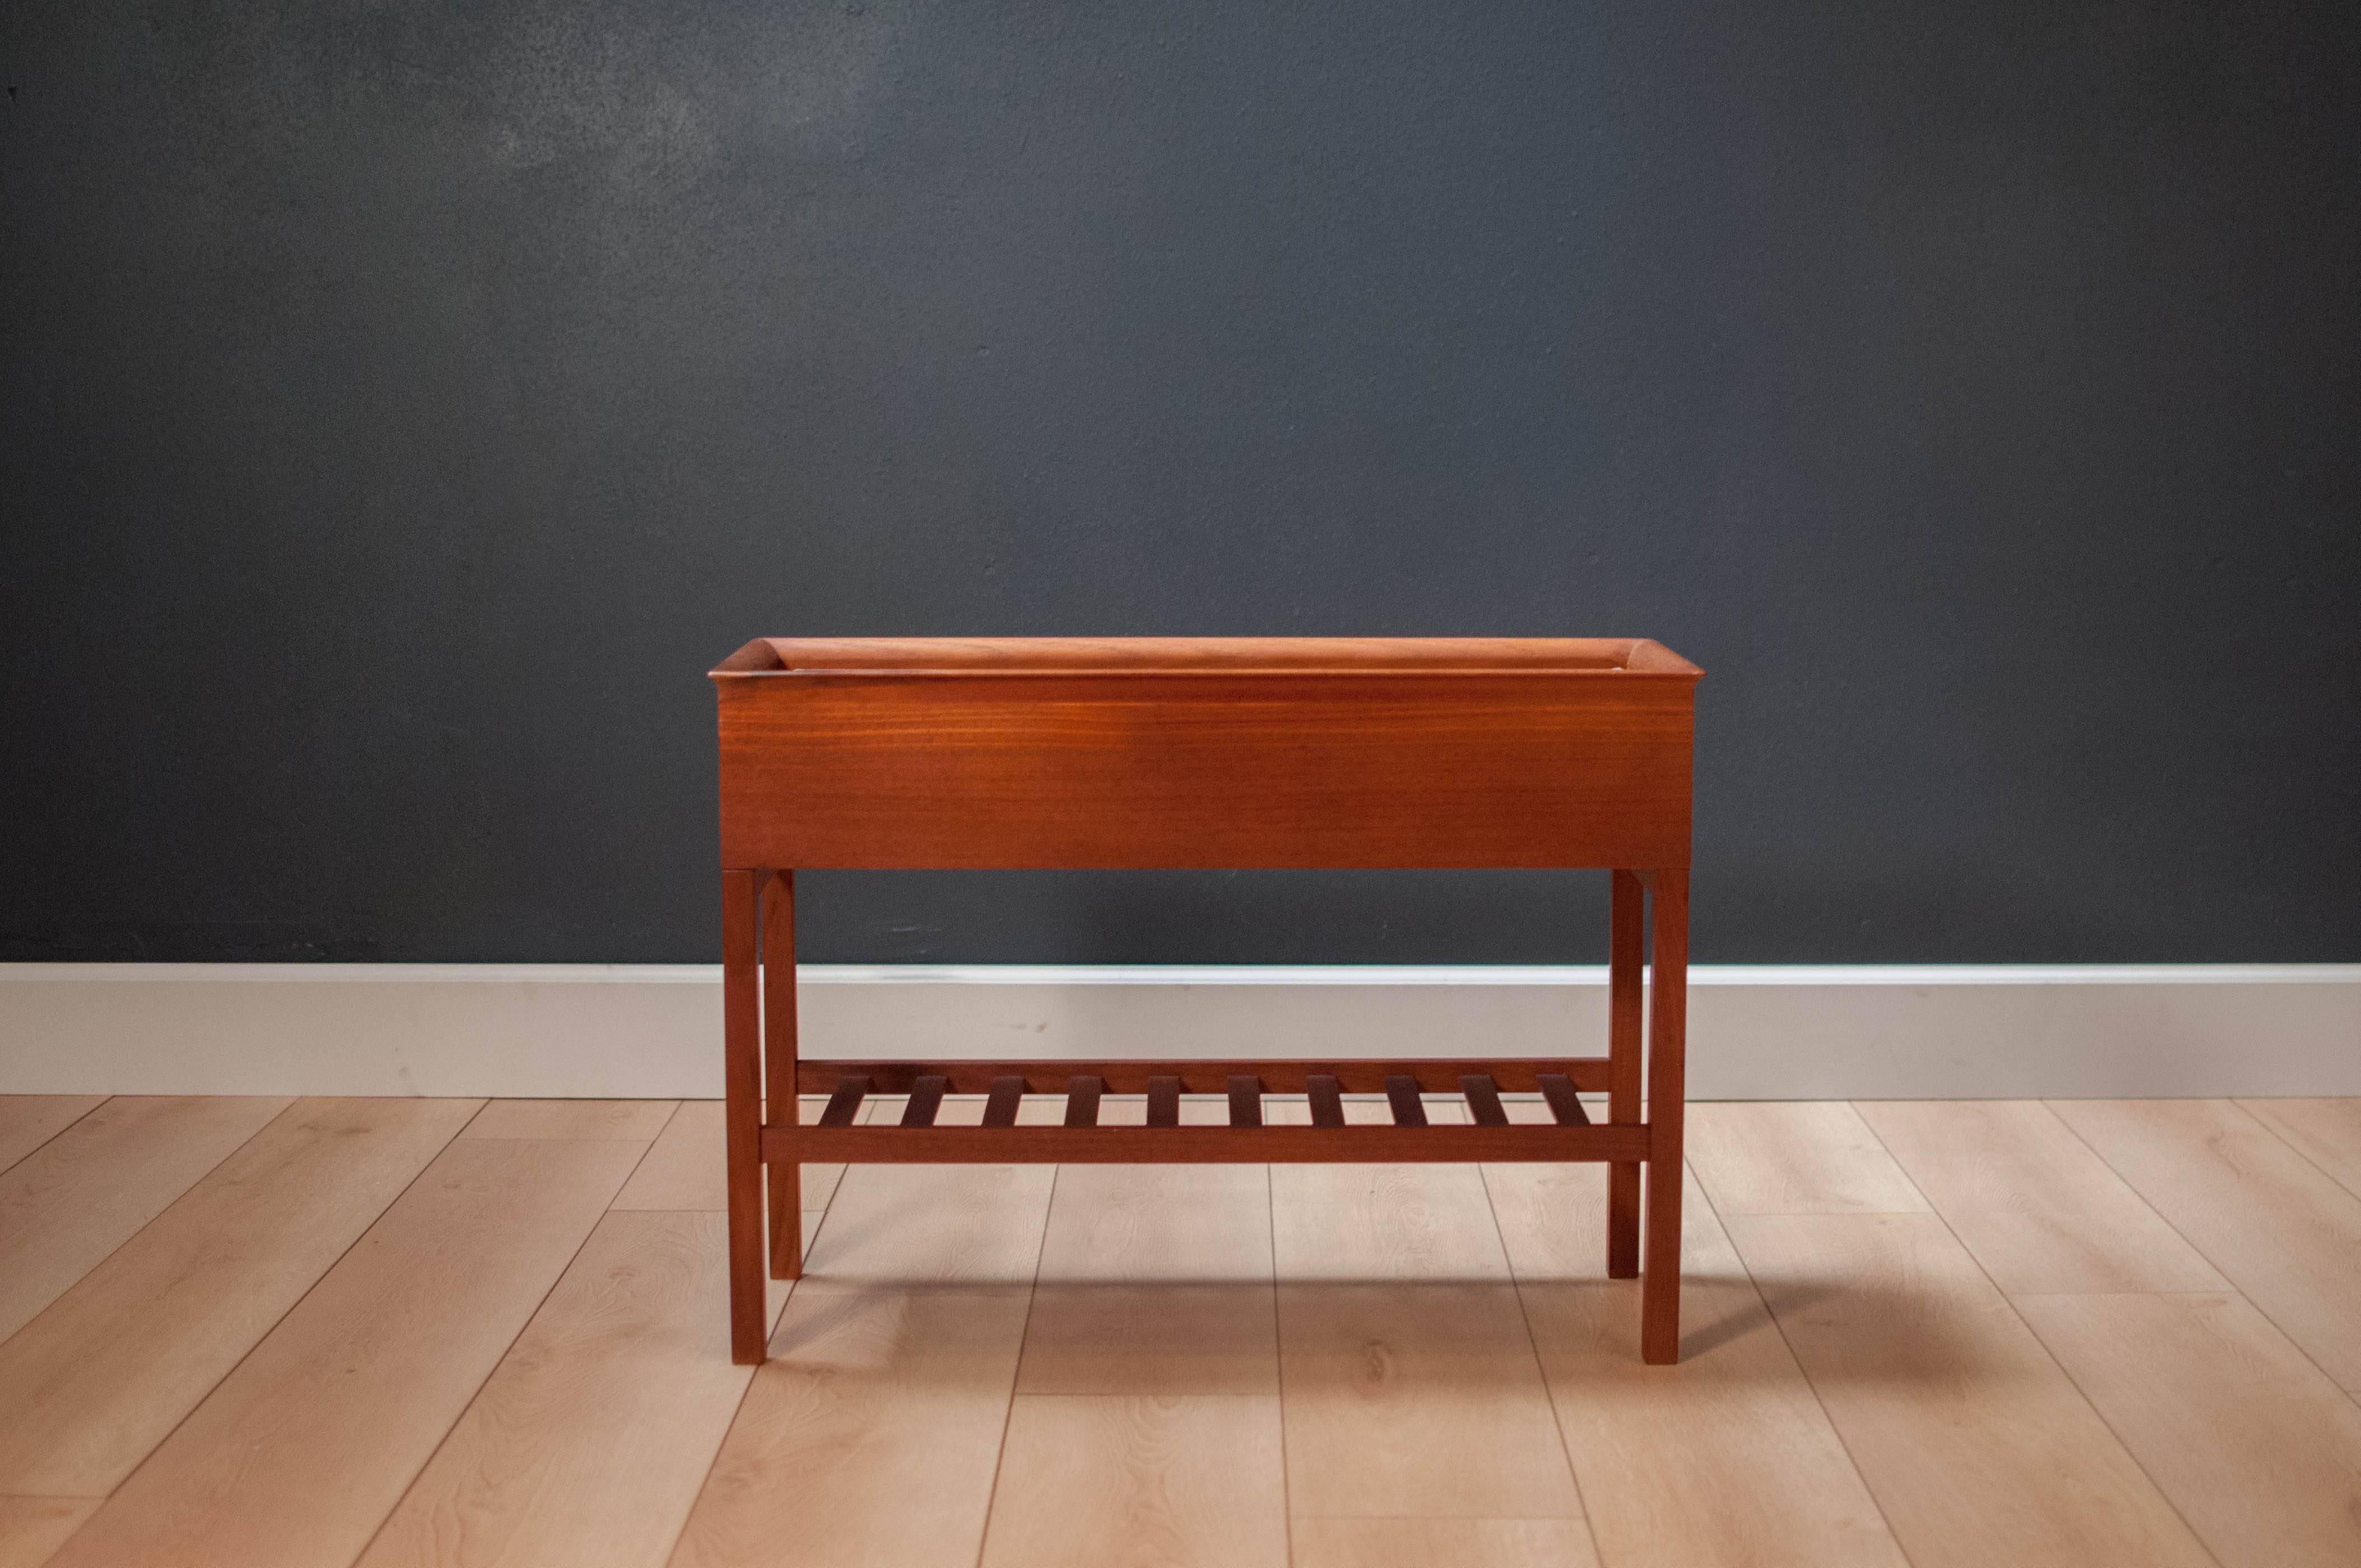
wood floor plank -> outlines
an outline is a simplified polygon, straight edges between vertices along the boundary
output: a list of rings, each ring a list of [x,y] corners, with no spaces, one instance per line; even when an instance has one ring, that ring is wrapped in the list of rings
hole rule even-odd
[[[1693,1103],[1687,1107],[1685,1146],[1689,1164],[1721,1214],[1925,1212],[1929,1207],[1850,1102]]]
[[[104,1102],[105,1096],[33,1095],[0,1095],[0,1172],[7,1169]]]
[[[2361,1195],[2361,1098],[2318,1098],[2311,1099],[2250,1099],[2235,1102],[2348,1190]]]
[[[2033,1328],[2225,1568],[2348,1568],[2361,1562],[2361,1410],[2248,1301],[2235,1294],[2035,1296],[2018,1303]]]
[[[1293,1568],[1591,1568],[1599,1562],[1585,1521],[1555,1519],[1452,1519],[1316,1518],[1293,1520]]]
[[[612,1138],[646,1144],[657,1137],[672,1116],[678,1102],[670,1101],[497,1099],[489,1102],[461,1135],[471,1138]]]
[[[1276,1394],[1278,1379],[1268,1170],[1262,1166],[1180,1165],[1080,1165],[1059,1168],[1017,1384],[1020,1394]],[[1107,1097],[1101,1102],[1101,1125],[1143,1124],[1144,1097]],[[1182,1124],[1224,1124],[1224,1102],[1189,1099],[1180,1103]]]
[[[719,1101],[687,1101],[681,1102],[614,1203],[616,1209],[724,1211],[726,1206],[723,1113]],[[806,1212],[825,1211],[845,1168],[841,1164],[802,1164],[801,1201]],[[805,1124],[814,1124],[827,1102],[825,1097],[805,1097],[801,1102]]]
[[[64,1568],[138,1568],[193,1563],[237,1563],[242,1568],[302,1568],[353,1560],[366,1545],[588,1235],[646,1146],[625,1141],[456,1139],[362,1238],[69,1541],[56,1561]]]
[[[1288,1563],[1288,1523],[1280,1465],[1280,1416],[1277,1396],[1020,1396],[1011,1410],[981,1563],[986,1568],[1285,1568]]]
[[[284,1098],[176,1097],[115,1097],[81,1118],[0,1175],[0,1339],[14,1333],[291,1103]]]
[[[13,1417],[0,1427],[0,1492],[96,1496],[111,1492],[323,1276],[476,1113],[480,1101],[371,1099],[300,1101],[288,1108],[0,1348],[0,1407]]]
[[[1279,1386],[1267,1171],[1260,1166],[1107,1166],[1063,1167],[1060,1171],[1018,1387],[1024,1392],[1044,1394],[1276,1394]]]
[[[840,1183],[823,1233],[808,1246],[806,1276],[870,1285],[1029,1285],[1035,1277],[1057,1168],[1044,1165],[987,1166],[868,1166],[851,1167]],[[977,1124],[983,1108],[981,1099],[945,1099],[939,1115],[939,1124]],[[899,1102],[870,1107],[883,1120],[899,1116]],[[1056,1108],[1047,1101],[1027,1103],[1027,1115],[1049,1115]]]
[[[2361,1201],[2237,1105],[2223,1101],[2053,1102],[2055,1111],[2219,1270],[2349,1393],[2361,1397]]]
[[[97,1497],[0,1496],[0,1568],[37,1568],[49,1562],[59,1547],[101,1503]]]
[[[982,1540],[1055,1177],[1054,1167],[857,1166],[847,1169],[785,1310],[674,1552],[675,1565],[769,1564],[787,1540],[808,1562],[973,1566]],[[978,1097],[947,1097],[938,1115],[942,1125],[978,1124],[984,1102]],[[902,1099],[872,1099],[863,1113],[876,1124],[898,1119]],[[1027,1102],[1019,1119],[1057,1118],[1058,1102]]]
[[[1579,1518],[1582,1510],[1478,1168],[1470,1165],[1271,1167],[1282,1390],[1290,1508],[1297,1517]],[[1348,1119],[1388,1114],[1384,1103],[1349,1102]]]
[[[1931,1214],[1722,1215],[1724,1224],[1914,1568],[2206,1568],[2212,1558],[1939,1218]]]
[[[1639,1282],[1604,1278],[1606,1168],[1598,1165],[1499,1164],[1484,1169],[1601,1558],[1617,1568],[1680,1568],[1728,1563],[1767,1568],[1905,1568],[1904,1555],[1692,1175],[1683,1207],[1683,1360],[1675,1366],[1648,1366],[1639,1360]]]
[[[561,1563],[572,1568],[660,1568],[669,1555],[753,1372],[730,1364],[728,1339],[728,1257],[725,1216],[707,1211],[610,1211],[361,1558],[364,1568],[522,1568]],[[787,1284],[771,1281],[772,1321],[787,1297]]]
[[[2004,1292],[2221,1291],[2228,1282],[2045,1105],[2037,1101],[2006,1102],[1892,1102],[1861,1103],[1857,1109],[1917,1187]]]
[[[1023,1288],[864,1285],[807,1276],[790,1297],[770,1346],[772,1359],[757,1369],[671,1559],[676,1568],[751,1568],[781,1563],[892,1564],[895,1568],[973,1568],[980,1549],[1023,1335],[1028,1292]],[[849,1175],[847,1194],[869,1168]]]

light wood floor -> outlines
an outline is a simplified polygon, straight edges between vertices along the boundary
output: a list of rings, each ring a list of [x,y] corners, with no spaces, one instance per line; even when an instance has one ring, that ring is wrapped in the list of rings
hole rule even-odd
[[[1600,1167],[807,1168],[808,1277],[774,1293],[774,1360],[755,1373],[727,1362],[719,1114],[712,1103],[0,1098],[0,1564],[291,1568],[409,1564],[1223,1565],[1529,1568],[1535,1564],[2301,1568],[2361,1560],[2361,1101],[1693,1105],[1683,1365],[1639,1365],[1635,1286],[1604,1279]]]

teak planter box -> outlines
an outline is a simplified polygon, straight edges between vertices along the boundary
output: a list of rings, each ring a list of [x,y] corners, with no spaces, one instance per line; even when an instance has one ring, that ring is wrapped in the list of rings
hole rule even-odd
[[[1677,1359],[1683,1060],[1695,666],[1655,642],[1631,639],[764,639],[750,642],[710,673],[718,689],[733,1358],[763,1360],[765,1185],[770,1273],[784,1279],[800,1272],[800,1162],[1609,1161],[1608,1273],[1641,1275],[1641,1176],[1648,1172],[1642,1351],[1651,1364]],[[1607,1055],[1518,1060],[799,1061],[796,1037],[793,871],[798,868],[1608,868],[1610,877],[1610,1026]],[[1227,1093],[1229,1126],[1179,1126],[1182,1091]],[[1100,1127],[1097,1102],[1104,1092],[1147,1093],[1147,1126]],[[1263,1126],[1263,1093],[1307,1093],[1312,1126]],[[982,1126],[934,1125],[944,1093],[988,1092]],[[1345,1125],[1341,1093],[1386,1092],[1393,1125]],[[1428,1125],[1421,1091],[1464,1093],[1474,1125]],[[1510,1124],[1500,1091],[1541,1091],[1556,1124]],[[1063,1125],[1016,1125],[1027,1092],[1064,1093]],[[870,1093],[908,1094],[898,1126],[853,1124]],[[832,1095],[817,1124],[799,1124],[797,1091]],[[1643,943],[1653,936],[1642,1122]],[[1594,1124],[1576,1095],[1607,1092],[1608,1121]]]

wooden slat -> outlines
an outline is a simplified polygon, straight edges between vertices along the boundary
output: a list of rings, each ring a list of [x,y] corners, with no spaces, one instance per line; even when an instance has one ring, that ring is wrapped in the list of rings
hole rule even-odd
[[[1148,1127],[1018,1125],[1011,1127],[940,1126],[917,1130],[886,1126],[811,1127],[796,1130],[796,1149],[813,1159],[853,1163],[1055,1163],[1342,1162],[1633,1160],[1648,1157],[1647,1127],[1522,1125],[1490,1127],[1465,1125],[1266,1126],[1246,1128],[1150,1124]],[[1164,1110],[1178,1118],[1177,1091]],[[782,1146],[766,1134],[766,1153]]]
[[[1071,1079],[1064,1121],[1066,1127],[1091,1127],[1096,1125],[1103,1090],[1102,1080],[1096,1077],[1078,1076]]]
[[[865,1077],[847,1074],[838,1081],[827,1107],[823,1111],[817,1125],[825,1128],[839,1128],[851,1125],[859,1113],[862,1102],[870,1090],[871,1080]],[[765,1154],[768,1158],[771,1151],[766,1147]]]
[[[1151,1127],[1173,1128],[1179,1125],[1179,1098],[1181,1080],[1176,1076],[1150,1077],[1147,1081],[1148,1102],[1146,1124]]]
[[[1315,1075],[1334,1078],[1344,1093],[1378,1093],[1389,1075],[1410,1075],[1428,1092],[1456,1092],[1462,1074],[1477,1069],[1489,1075],[1503,1092],[1534,1092],[1541,1072],[1563,1073],[1585,1092],[1606,1092],[1609,1087],[1609,1058],[1444,1058],[1368,1061],[1306,1059],[1150,1060],[935,1060],[803,1059],[798,1068],[800,1089],[807,1094],[830,1093],[846,1076],[868,1079],[873,1094],[906,1094],[920,1076],[944,1075],[950,1093],[982,1093],[999,1076],[1020,1076],[1035,1081],[1056,1081],[1076,1074],[1097,1077],[1110,1095],[1145,1093],[1152,1078],[1178,1079],[1182,1092],[1221,1092],[1231,1076],[1254,1076],[1262,1081],[1265,1094],[1303,1094]]]
[[[926,1127],[934,1123],[946,1089],[946,1080],[941,1075],[927,1075],[917,1080],[905,1107],[900,1124],[906,1127]]]
[[[1408,1075],[1389,1075],[1385,1081],[1385,1088],[1396,1124],[1401,1127],[1422,1127],[1428,1124],[1417,1080]]]
[[[1005,1128],[1014,1126],[1027,1086],[1026,1079],[1019,1076],[1003,1076],[993,1080],[982,1121],[983,1126],[989,1128]]]
[[[1262,1124],[1260,1082],[1258,1079],[1246,1075],[1235,1075],[1228,1080],[1229,1116],[1230,1125],[1236,1127],[1259,1127]]]
[[[1483,1126],[1504,1126],[1510,1124],[1494,1081],[1485,1074],[1466,1074],[1461,1078],[1461,1087],[1475,1124]]]
[[[1315,1127],[1330,1128],[1345,1126],[1345,1123],[1342,1106],[1340,1082],[1334,1075],[1321,1074],[1309,1076],[1307,1086],[1312,1121]]]
[[[1589,1116],[1578,1099],[1574,1084],[1565,1074],[1540,1074],[1539,1087],[1557,1122],[1563,1125],[1588,1125]]]

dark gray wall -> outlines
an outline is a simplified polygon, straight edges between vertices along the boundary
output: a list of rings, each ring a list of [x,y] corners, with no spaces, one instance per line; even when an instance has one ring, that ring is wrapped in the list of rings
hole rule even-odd
[[[0,8],[0,957],[698,960],[716,952],[709,663],[753,633],[1647,633],[1702,662],[1696,948],[1706,960],[2361,959],[2361,6],[2256,5],[1233,2],[1045,5],[539,0],[379,5],[14,0]],[[808,878],[806,952],[818,959],[1533,961],[1600,956],[1599,887],[1587,876],[832,876]]]

